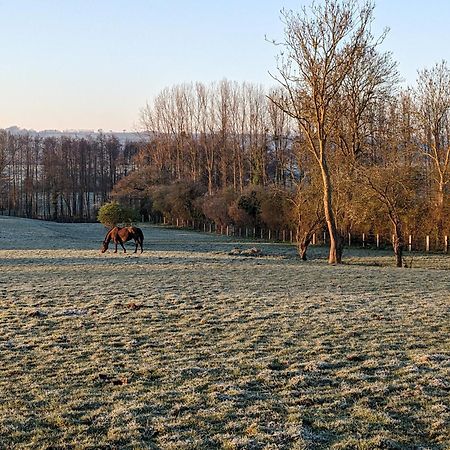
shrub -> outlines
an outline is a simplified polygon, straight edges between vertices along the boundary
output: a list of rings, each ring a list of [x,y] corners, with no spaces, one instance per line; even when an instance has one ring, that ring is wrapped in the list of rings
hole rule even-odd
[[[204,194],[206,190],[204,186],[200,184],[192,182],[178,182],[171,185],[164,185],[154,187],[151,192],[151,199],[153,203],[153,210],[169,218],[175,219],[178,218],[186,220],[198,219],[203,216],[199,200]]]
[[[233,188],[227,188],[213,195],[205,196],[201,201],[201,208],[205,217],[213,221],[217,226],[228,225],[232,223],[232,219],[230,215],[230,207],[236,199],[237,195]]]
[[[228,213],[234,225],[241,226],[248,226],[252,227],[260,225],[261,199],[263,191],[262,187],[249,185],[251,186],[246,187],[240,196],[232,203],[228,209]]]
[[[260,216],[261,220],[269,229],[276,230],[280,230],[289,227],[291,220],[290,218],[292,206],[289,200],[289,193],[278,189],[267,189],[261,197],[260,204]]]
[[[113,227],[119,225],[117,224],[129,225],[134,222],[138,222],[140,218],[138,212],[134,209],[127,207],[123,206],[116,202],[111,202],[103,205],[98,211],[97,220],[104,225],[108,227]]]

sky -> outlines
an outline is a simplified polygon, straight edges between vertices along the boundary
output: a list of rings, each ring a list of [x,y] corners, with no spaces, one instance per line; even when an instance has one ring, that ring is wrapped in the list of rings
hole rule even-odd
[[[0,0],[0,128],[15,126],[37,130],[52,129],[64,130],[75,129],[134,131],[138,129],[141,109],[166,87],[181,83],[201,81],[207,83],[224,79],[274,85],[268,71],[275,72],[275,59],[279,49],[264,38],[283,40],[283,28],[279,13],[282,8],[297,10],[311,1],[304,0]],[[383,44],[383,50],[392,52],[406,85],[413,85],[417,77],[417,70],[432,66],[444,59],[450,61],[450,0],[377,0],[372,31],[378,36],[386,26],[391,29]]]

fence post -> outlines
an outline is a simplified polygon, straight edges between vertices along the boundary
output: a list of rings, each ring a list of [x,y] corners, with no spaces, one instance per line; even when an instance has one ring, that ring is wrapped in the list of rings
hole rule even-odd
[[[348,233],[348,245],[350,248],[351,244],[351,233]]]
[[[212,233],[212,223],[210,223],[209,226],[209,232]]]
[[[176,225],[178,228],[179,224],[179,220],[177,217],[176,221]]]
[[[256,227],[254,227],[253,230],[253,238],[256,238]]]
[[[430,250],[430,237],[428,234],[426,237],[426,251],[429,252]]]
[[[226,231],[226,235],[229,236],[229,227],[227,224]]]
[[[408,251],[411,252],[412,250],[412,235],[409,235],[408,240]]]
[[[290,233],[290,241],[292,244],[293,240],[293,232],[291,228]]]
[[[271,238],[271,231],[269,228],[268,233],[268,239],[270,242]]]
[[[312,245],[316,245],[316,233],[313,233],[312,240]]]
[[[380,237],[378,233],[376,236],[376,245],[378,249],[380,246]]]
[[[447,253],[448,253],[449,247],[449,238],[446,234],[444,237],[444,252]]]
[[[284,243],[286,239],[285,238],[285,230],[283,230],[282,233],[282,240]]]
[[[262,240],[263,238],[263,230],[261,227],[260,234]]]
[[[364,249],[365,246],[365,233],[363,233],[362,236],[362,245]]]
[[[324,232],[323,235],[323,242],[325,246],[326,244],[326,232]]]

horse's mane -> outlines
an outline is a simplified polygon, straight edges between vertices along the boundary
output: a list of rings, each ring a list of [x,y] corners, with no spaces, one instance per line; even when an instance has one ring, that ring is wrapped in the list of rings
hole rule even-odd
[[[107,233],[104,240],[104,243],[107,244],[111,241],[112,237],[112,233],[115,229],[119,229],[118,228],[116,225],[115,227],[111,228]]]

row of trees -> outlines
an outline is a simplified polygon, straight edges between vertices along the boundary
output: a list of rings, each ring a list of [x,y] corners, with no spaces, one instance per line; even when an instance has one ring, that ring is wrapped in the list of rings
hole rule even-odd
[[[116,182],[134,170],[133,156],[138,152],[138,145],[132,142],[120,143],[114,136],[101,134],[91,138],[49,137],[44,138],[27,134],[13,134],[0,129],[0,211],[5,214],[56,220],[95,220],[98,207],[108,199],[111,191]]]
[[[152,104],[147,104],[142,113],[142,123],[147,133],[149,141],[146,151],[141,154],[143,166],[151,166],[153,171],[150,175],[152,182],[162,184],[174,181],[191,181],[205,183],[210,195],[218,189],[230,187],[240,191],[249,183],[264,186],[275,183],[284,186],[291,185],[295,177],[296,165],[292,150],[293,134],[289,118],[267,98],[267,92],[260,86],[248,83],[238,83],[225,80],[207,85],[200,83],[184,84],[165,89],[157,96]]]

